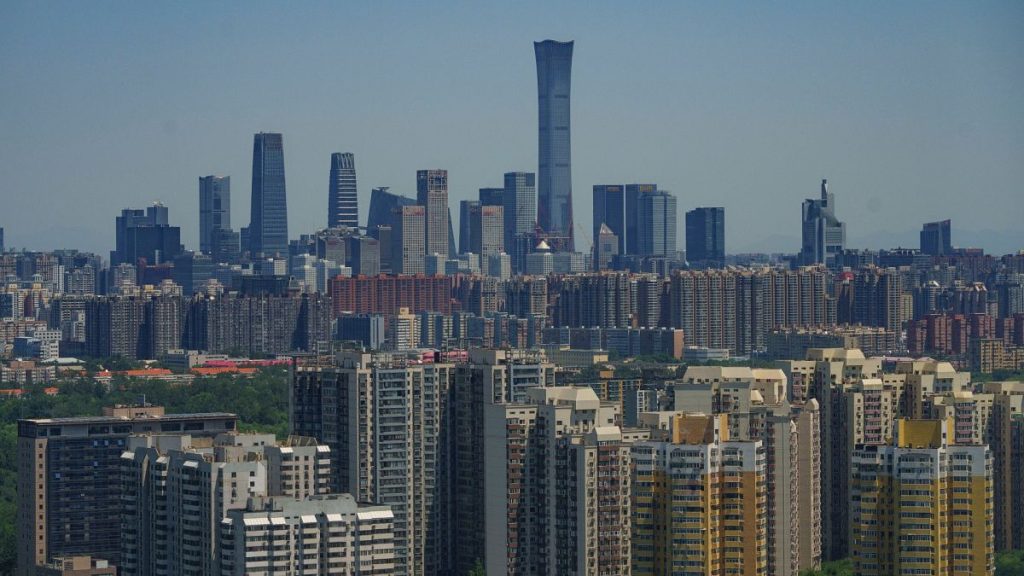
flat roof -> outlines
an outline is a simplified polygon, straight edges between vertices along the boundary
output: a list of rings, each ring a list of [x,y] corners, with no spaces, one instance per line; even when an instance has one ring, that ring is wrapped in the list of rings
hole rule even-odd
[[[107,424],[141,422],[150,422],[171,421],[191,419],[201,419],[206,420],[230,418],[237,419],[238,415],[231,413],[211,412],[207,413],[167,414],[159,416],[148,416],[133,418],[127,418],[112,416],[92,416],[34,419],[19,419],[18,423],[29,423],[39,425],[91,424]]]

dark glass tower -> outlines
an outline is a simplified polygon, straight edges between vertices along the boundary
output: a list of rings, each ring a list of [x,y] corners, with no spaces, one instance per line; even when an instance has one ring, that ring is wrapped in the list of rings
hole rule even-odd
[[[571,166],[570,106],[571,71],[573,42],[561,42],[546,40],[535,44],[538,86],[539,135],[538,162],[538,223],[547,235],[567,237],[569,250],[574,250],[573,231]]]
[[[277,254],[286,255],[288,242],[287,206],[282,134],[277,133],[257,133],[254,138],[253,166],[251,208],[251,219],[249,229],[249,249],[251,253],[269,255]]]
[[[208,254],[212,253],[215,240],[215,233],[220,230],[230,230],[230,177],[211,176],[199,177],[200,246],[201,252]]]
[[[935,256],[949,255],[952,253],[951,234],[951,220],[946,220],[937,222],[925,223],[920,234],[920,249],[923,254]]]
[[[686,213],[685,226],[686,254],[688,262],[717,265],[723,265],[725,256],[724,239],[724,207],[700,207]]]
[[[355,229],[358,225],[358,205],[356,172],[354,164],[354,155],[350,153],[333,153],[331,157],[331,164],[329,188],[328,227],[333,228],[343,226]]]
[[[617,248],[620,255],[626,253],[625,198],[623,185],[593,185],[593,238],[596,243],[601,233],[602,224],[606,225],[611,232],[617,236],[618,242]]]

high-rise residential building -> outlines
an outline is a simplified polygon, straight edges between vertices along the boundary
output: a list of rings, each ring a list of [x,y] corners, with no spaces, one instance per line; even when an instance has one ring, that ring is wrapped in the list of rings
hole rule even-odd
[[[625,191],[623,185],[593,185],[593,238],[596,243],[601,231],[601,226],[605,225],[617,237],[618,243],[616,253],[622,254],[626,253],[626,232]]]
[[[536,181],[535,174],[526,172],[510,172],[504,174],[504,215],[505,235],[504,242],[505,248],[511,257],[514,272],[521,272],[525,270],[525,256],[532,247],[530,242],[519,242],[519,238],[532,237],[537,223],[537,208]]]
[[[422,364],[417,354],[413,360],[399,355],[342,352],[330,365],[296,365],[292,382],[291,409],[293,433],[317,438],[330,447],[335,480],[333,491],[351,493],[357,501],[374,502],[390,506],[394,516],[394,542],[395,574],[412,575],[447,573],[450,561],[450,527],[449,454],[448,399],[455,367],[445,363]]]
[[[933,256],[952,255],[951,232],[951,220],[947,220],[925,223],[920,233],[920,249],[921,253]]]
[[[448,179],[447,170],[418,170],[417,175],[417,204],[425,208],[424,235],[425,255],[438,254],[444,256],[449,256],[449,234]]]
[[[657,192],[657,184],[627,184],[625,188],[625,240],[624,244],[625,250],[621,253],[633,255],[640,254],[640,237],[642,226],[640,219],[640,198],[645,194]]]
[[[628,574],[631,566],[630,447],[634,441],[648,438],[648,431],[623,431],[616,423],[620,415],[616,403],[602,402],[590,387],[537,387],[528,389],[523,403],[491,403],[489,394],[482,402],[483,431],[479,438],[482,449],[476,457],[482,460],[483,514],[470,525],[477,527],[476,547],[488,574]]]
[[[118,484],[121,456],[131,435],[185,430],[195,438],[212,437],[235,429],[237,418],[234,414],[218,413],[181,415],[165,415],[162,407],[147,406],[118,407],[105,409],[102,417],[31,419],[18,421],[18,575],[28,576],[35,575],[35,566],[46,563],[56,557],[88,554],[120,564],[120,545],[122,538],[120,515],[122,502]]]
[[[328,200],[328,228],[334,228],[343,226],[354,229],[358,227],[358,201],[356,172],[353,153],[332,153],[331,158],[331,163]]]
[[[994,382],[986,383],[984,391],[994,396],[989,443],[993,454],[994,511],[995,547],[997,551],[1024,549],[1024,382]]]
[[[846,238],[846,230],[845,223],[838,220],[835,213],[835,201],[834,194],[828,191],[827,180],[823,179],[821,183],[821,199],[806,199],[802,206],[802,245],[800,255],[801,264],[824,264],[833,265],[836,254],[844,250]]]
[[[723,207],[701,207],[687,212],[685,224],[686,254],[687,260],[691,263],[706,263],[719,266],[724,265],[725,253],[725,213]]]
[[[275,254],[284,255],[288,254],[288,226],[285,170],[282,135],[278,133],[257,133],[254,137],[251,207],[251,217],[248,229],[249,237],[249,246],[243,247],[255,255],[262,254],[270,256]]]
[[[315,495],[301,501],[277,498],[252,500],[244,509],[231,509],[220,525],[221,543],[221,563],[219,575],[227,576],[242,576],[261,573],[299,573],[323,576],[371,576],[392,574],[395,569],[393,515],[389,507],[356,502],[350,494]]]
[[[458,240],[459,246],[459,253],[462,254],[473,252],[472,246],[475,239],[477,244],[479,243],[479,228],[476,229],[477,235],[474,239],[473,231],[474,216],[478,216],[480,212],[481,202],[474,200],[462,200],[460,203],[459,236]]]
[[[838,283],[837,319],[838,323],[883,327],[898,334],[902,328],[902,316],[900,310],[903,292],[901,274],[895,268],[880,268],[869,266],[847,275]]]
[[[632,575],[655,575],[675,573],[700,574],[725,573],[729,574],[760,575],[768,573],[767,530],[768,517],[766,488],[768,469],[761,441],[731,441],[726,415],[678,415],[673,416],[667,441],[643,441],[633,444]]]
[[[480,188],[478,197],[479,203],[483,206],[504,206],[504,200],[505,188],[490,188]]]
[[[230,186],[230,176],[210,176],[199,177],[200,251],[206,254],[212,254],[214,249],[216,232],[231,229]]]
[[[855,573],[869,576],[898,574],[981,575],[994,573],[993,488],[990,451],[987,445],[957,445],[952,442],[954,423],[949,420],[920,420],[900,419],[895,422],[893,439],[883,444],[858,447],[852,453],[850,506],[851,556]]]
[[[639,254],[647,256],[672,256],[676,253],[677,217],[676,197],[667,192],[659,191],[642,194],[639,199]]]
[[[139,576],[154,574],[221,574],[221,524],[229,510],[245,508],[250,499],[272,497],[298,500],[327,492],[330,479],[329,449],[312,438],[292,437],[278,446],[272,434],[222,434],[215,437],[213,443],[194,441],[188,431],[166,432],[130,437],[120,458],[120,474],[114,485],[124,504],[120,513],[121,537],[120,575]],[[278,550],[289,542],[288,534],[279,534],[266,543],[269,549]]]
[[[538,132],[538,200],[537,221],[542,230],[550,235],[568,238],[568,251],[574,251],[571,163],[570,101],[573,42],[561,42],[547,40],[534,43],[537,69],[539,125]]]
[[[427,209],[423,206],[403,206],[396,210],[391,232],[392,258],[391,265],[394,274],[424,274],[425,242],[427,226]]]

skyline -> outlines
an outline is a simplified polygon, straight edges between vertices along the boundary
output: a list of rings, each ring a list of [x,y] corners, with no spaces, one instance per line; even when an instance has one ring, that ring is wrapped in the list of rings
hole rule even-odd
[[[373,10],[357,5],[325,16],[311,6],[234,13],[229,7],[205,7],[197,23],[198,4],[144,11],[88,10],[69,4],[11,6],[0,27],[9,47],[0,53],[12,87],[0,116],[8,136],[0,146],[6,244],[33,249],[80,247],[103,255],[114,246],[112,220],[124,207],[143,208],[158,199],[168,206],[187,248],[198,249],[198,177],[214,173],[234,179],[234,221],[244,225],[252,167],[247,145],[254,132],[281,132],[288,141],[289,226],[293,236],[325,227],[329,154],[352,151],[359,161],[359,202],[365,214],[373,186],[413,197],[416,169],[447,168],[451,177],[449,206],[476,197],[478,188],[500,185],[505,171],[537,172],[535,66],[530,43],[548,38],[575,42],[573,74],[573,210],[580,251],[589,246],[592,185],[652,181],[677,196],[680,212],[702,206],[726,207],[728,252],[799,250],[800,202],[816,196],[817,182],[828,177],[852,248],[915,247],[922,223],[953,218],[953,244],[1000,253],[1021,248],[1015,220],[1024,204],[1016,184],[1024,179],[1024,119],[1015,105],[1024,89],[1023,39],[1014,33],[1024,22],[1024,7],[1008,3],[977,9],[942,4],[923,12],[908,6],[805,7],[799,11],[765,8],[598,7],[562,25],[571,7],[485,8],[451,21],[449,12],[402,4]],[[344,74],[331,75],[309,69],[343,48]],[[438,28],[450,36],[421,45],[422,34]],[[53,170],[54,149],[73,151]],[[394,29],[401,33],[381,43],[378,33]],[[44,24],[49,34],[33,35]]]

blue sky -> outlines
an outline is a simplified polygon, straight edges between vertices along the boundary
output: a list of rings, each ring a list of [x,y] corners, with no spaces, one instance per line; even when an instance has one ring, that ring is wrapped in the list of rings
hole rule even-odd
[[[853,247],[915,246],[921,222],[952,217],[955,243],[1001,252],[1024,248],[1024,2],[687,3],[679,2],[246,3],[7,2],[0,5],[0,218],[9,246],[36,248],[79,247],[105,253],[113,247],[113,219],[121,208],[164,201],[189,248],[198,247],[197,178],[210,173],[232,176],[234,228],[248,224],[252,134],[260,130],[284,133],[291,236],[324,226],[330,152],[355,153],[363,219],[372,186],[413,194],[417,168],[447,168],[453,212],[480,187],[499,185],[504,171],[536,169],[536,83],[532,41],[548,38],[576,41],[573,75],[573,181],[578,239],[589,236],[591,185],[601,183],[655,182],[678,196],[680,212],[706,204],[726,206],[728,252],[798,249],[800,201],[817,194],[819,179],[828,177]]]

